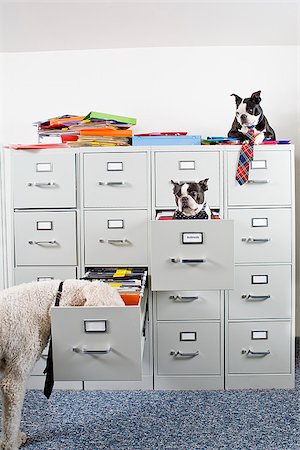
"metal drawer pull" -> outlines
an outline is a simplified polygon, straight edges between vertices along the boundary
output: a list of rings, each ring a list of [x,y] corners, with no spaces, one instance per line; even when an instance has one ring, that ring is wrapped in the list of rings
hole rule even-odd
[[[130,244],[130,241],[126,238],[122,238],[124,239],[109,239],[108,238],[107,243],[112,244],[119,244],[126,245]],[[100,244],[101,243],[105,243],[106,242],[105,239],[99,239]]]
[[[242,349],[242,354],[246,354],[246,356],[252,356],[263,357],[269,355],[271,353],[270,350],[268,350],[264,352],[255,352],[250,349],[247,351],[246,349]]]
[[[102,350],[88,350],[84,347],[73,347],[73,351],[77,353],[84,354],[96,355],[99,354],[108,354],[111,350],[110,346],[108,349]]]
[[[41,187],[55,187],[57,184],[56,183],[52,181],[53,182],[30,182],[29,181],[28,186]]]
[[[199,355],[199,351],[197,351],[189,353],[184,353],[180,351],[173,351],[173,349],[170,353],[170,355],[175,357],[176,358],[192,358]]]
[[[268,179],[264,179],[260,180],[248,180],[248,183],[251,184],[265,184],[270,183],[270,180]]]
[[[98,184],[102,186],[118,186],[125,185],[128,183],[124,181],[114,181],[102,182],[100,180]]]
[[[47,244],[52,245],[56,245],[59,243],[55,240],[50,240],[52,241],[29,241],[27,242],[31,245],[37,244],[35,245],[45,245]]]
[[[176,258],[170,258],[170,261],[174,263],[191,264],[196,264],[205,263],[206,261],[206,259],[186,259],[178,257],[174,257]]]
[[[200,298],[197,296],[185,296],[175,295],[171,295],[169,298],[175,302],[191,302],[196,300]]]
[[[248,294],[243,294],[242,297],[244,299],[254,301],[263,301],[271,298],[271,295],[259,296],[257,296],[249,294],[247,295]]]
[[[261,243],[270,242],[271,240],[271,238],[253,238],[251,237],[245,238],[246,237],[242,238],[242,242],[251,243]]]

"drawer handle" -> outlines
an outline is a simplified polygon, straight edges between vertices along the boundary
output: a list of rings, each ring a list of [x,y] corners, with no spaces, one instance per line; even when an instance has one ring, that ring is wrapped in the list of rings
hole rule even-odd
[[[53,182],[29,182],[28,185],[30,187],[55,187],[57,184],[56,183],[52,181]]]
[[[250,184],[265,184],[270,183],[270,180],[268,179],[264,179],[260,180],[248,180],[247,183]]]
[[[93,355],[100,354],[108,354],[111,350],[111,348],[109,346],[108,349],[102,350],[89,350],[84,347],[80,347],[80,346],[78,347],[73,347],[73,351],[76,353],[85,354]]]
[[[175,302],[191,302],[196,300],[200,298],[197,296],[185,296],[175,295],[171,295],[169,298]]]
[[[102,186],[117,186],[126,185],[127,183],[128,182],[122,181],[111,181],[103,182],[99,181],[98,184]]]
[[[206,259],[187,259],[179,257],[174,257],[176,258],[170,258],[170,261],[174,263],[191,264],[196,264],[205,263],[206,261]]]
[[[242,240],[242,242],[251,243],[261,243],[270,242],[271,240],[271,238],[257,238],[247,237],[249,238],[243,237]]]
[[[199,355],[199,351],[197,351],[189,353],[184,353],[180,351],[173,351],[173,349],[170,353],[171,356],[174,356],[174,358],[191,358],[195,357]]]
[[[271,295],[259,296],[257,296],[249,294],[248,295],[244,294],[242,296],[243,299],[253,301],[263,301],[271,298]]]
[[[126,238],[122,238],[124,239],[109,239],[108,238],[107,243],[112,244],[117,244],[126,245],[130,244],[130,241]],[[100,244],[101,243],[105,243],[106,241],[103,239],[99,239]]]
[[[264,357],[270,354],[271,353],[270,350],[268,350],[264,352],[257,352],[253,351],[250,349],[247,351],[246,349],[242,349],[242,354],[246,354],[246,356],[252,357],[250,356],[259,357]]]
[[[55,240],[51,240],[49,241],[29,241],[27,242],[31,245],[37,244],[35,245],[58,245],[58,242]]]

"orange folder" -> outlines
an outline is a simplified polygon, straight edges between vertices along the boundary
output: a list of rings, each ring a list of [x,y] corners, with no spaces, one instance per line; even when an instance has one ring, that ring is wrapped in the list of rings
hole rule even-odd
[[[120,130],[105,128],[90,128],[88,129],[84,129],[80,130],[80,135],[91,136],[108,136],[131,137],[132,135],[132,130]]]

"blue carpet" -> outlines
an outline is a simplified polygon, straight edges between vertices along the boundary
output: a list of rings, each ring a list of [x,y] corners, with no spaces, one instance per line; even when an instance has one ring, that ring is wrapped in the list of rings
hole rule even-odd
[[[145,392],[139,391],[123,392],[91,392],[55,391],[49,402],[40,391],[29,391],[26,396],[23,413],[22,429],[31,437],[24,450],[154,450],[200,450],[204,449],[251,450],[300,450],[300,366],[298,345],[297,372],[297,386],[295,390],[211,391],[199,392],[185,391],[168,391]]]

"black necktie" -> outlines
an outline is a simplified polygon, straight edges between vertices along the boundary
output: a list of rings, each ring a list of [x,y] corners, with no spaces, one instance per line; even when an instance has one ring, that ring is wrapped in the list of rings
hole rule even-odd
[[[44,395],[49,399],[51,395],[53,389],[54,381],[53,364],[52,343],[52,338],[50,333],[50,340],[48,353],[46,367],[43,373],[47,375],[46,376],[44,388]],[[64,282],[62,281],[59,285],[55,301],[55,306],[59,306],[62,291]]]

